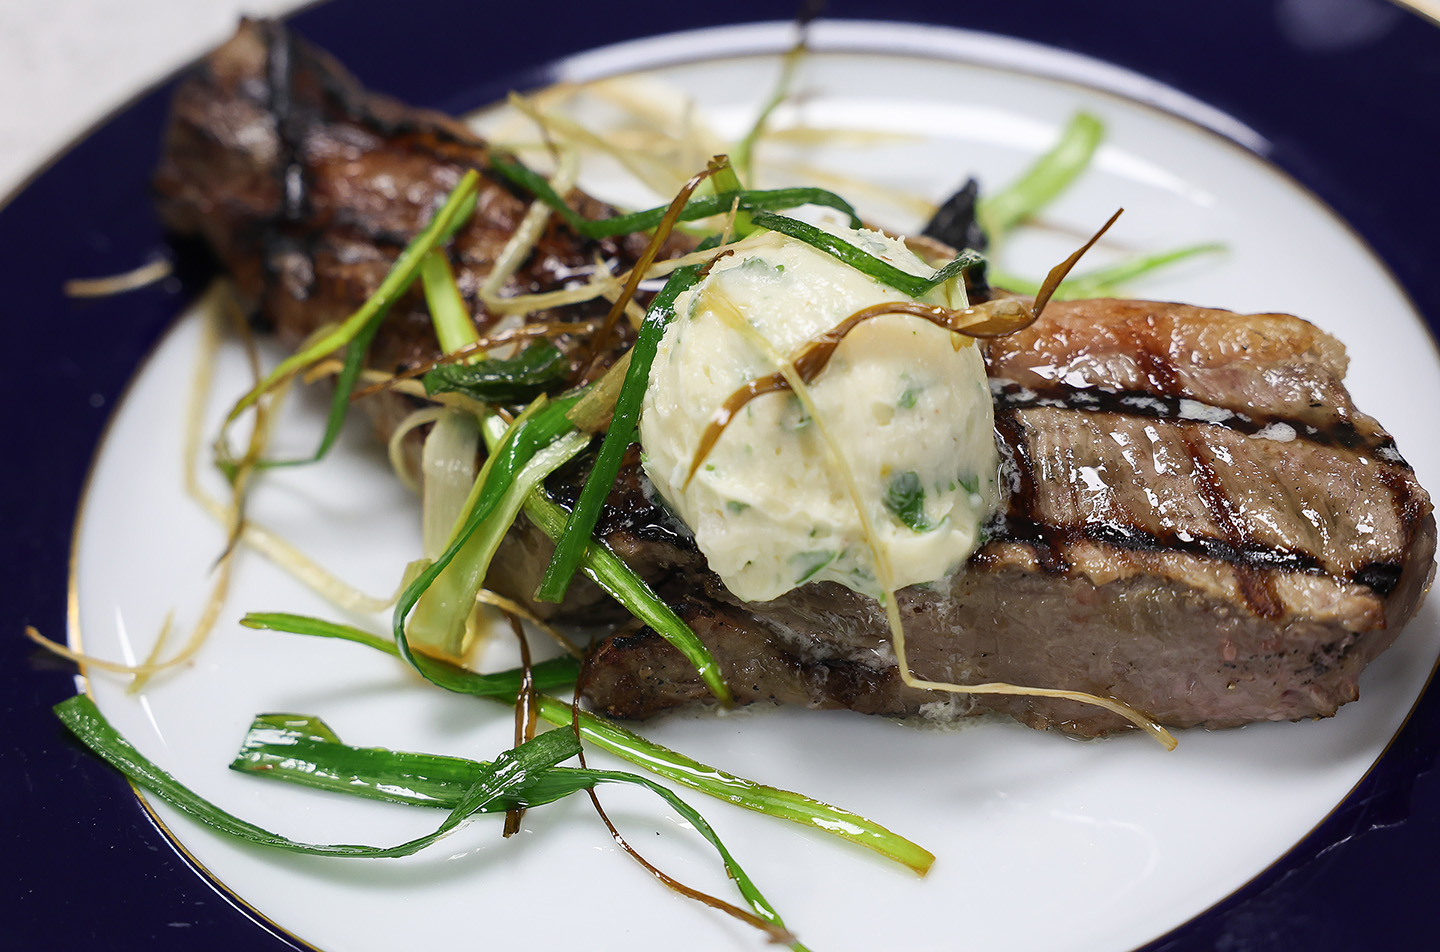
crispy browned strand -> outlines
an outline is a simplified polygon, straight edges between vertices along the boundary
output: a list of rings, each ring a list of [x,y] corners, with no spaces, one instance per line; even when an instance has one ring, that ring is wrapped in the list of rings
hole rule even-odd
[[[1249,315],[1170,304],[1106,300],[1054,304],[1033,328],[985,346],[1010,494],[1007,509],[965,571],[943,583],[908,588],[899,595],[911,664],[919,677],[961,683],[1000,681],[1116,697],[1172,726],[1227,727],[1254,721],[1327,716],[1358,695],[1357,678],[1413,614],[1434,572],[1435,526],[1429,499],[1379,423],[1355,409],[1343,385],[1346,358],[1340,343],[1299,318],[1277,314]],[[738,697],[902,716],[1002,711],[1029,723],[1091,736],[1126,726],[1117,716],[1071,702],[1000,696],[966,698],[909,688],[898,678],[884,615],[873,602],[832,583],[809,585],[766,604],[740,605],[692,561],[672,581],[687,619],[717,655]],[[611,637],[590,665],[587,694],[610,714],[638,717],[704,698],[704,689],[664,641],[646,630]]]
[[[449,256],[460,287],[482,332],[496,321],[477,300],[477,292],[530,203],[491,172],[487,143],[449,116],[411,108],[363,89],[340,65],[275,22],[244,21],[233,38],[201,62],[176,91],[161,164],[153,181],[162,218],[171,231],[204,239],[257,315],[292,345],[321,325],[342,320],[376,289],[401,250],[420,231],[466,170],[482,174],[475,215],[449,245]],[[553,218],[535,250],[501,290],[504,295],[559,290],[601,259],[617,271],[625,270],[645,248],[645,235],[589,241]],[[435,335],[418,290],[393,308],[371,346],[370,365],[389,371],[403,370],[439,356]],[[529,315],[531,321],[583,322],[604,317],[610,302],[602,301]],[[364,401],[382,427],[391,426],[407,406],[392,395]],[[602,217],[612,210],[576,191],[568,199],[586,217]],[[559,340],[562,350],[577,352],[583,340],[576,334]]]

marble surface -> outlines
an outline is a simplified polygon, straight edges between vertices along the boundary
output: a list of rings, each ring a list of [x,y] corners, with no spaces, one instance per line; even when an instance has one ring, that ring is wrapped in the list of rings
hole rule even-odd
[[[239,15],[277,15],[305,5],[299,0],[6,0],[0,3],[0,164],[0,199],[9,195],[85,131],[151,85],[226,38]]]

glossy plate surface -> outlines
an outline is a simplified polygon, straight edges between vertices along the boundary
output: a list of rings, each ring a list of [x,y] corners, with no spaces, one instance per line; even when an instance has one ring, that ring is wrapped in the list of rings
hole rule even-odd
[[[1361,683],[1368,700],[1329,722],[1188,735],[1172,756],[1133,738],[1082,746],[996,723],[954,733],[912,732],[864,718],[781,713],[666,721],[655,736],[704,759],[862,811],[918,839],[942,857],[926,883],[784,826],[698,802],[797,930],[816,948],[949,947],[955,938],[1006,948],[1127,949],[1157,938],[1218,901],[1222,905],[1157,944],[1182,949],[1230,941],[1315,943],[1414,924],[1317,900],[1328,875],[1396,895],[1416,885],[1389,867],[1415,853],[1385,848],[1386,829],[1349,841],[1355,829],[1396,820],[1396,801],[1375,794],[1418,779],[1420,812],[1403,822],[1406,837],[1422,839],[1436,821],[1423,784],[1434,753],[1417,732],[1434,716],[1428,696],[1400,740],[1347,802],[1272,871],[1265,868],[1327,817],[1383,749],[1434,665],[1438,626],[1432,605]],[[990,37],[839,23],[820,31],[803,121],[913,134],[845,157],[855,172],[937,197],[969,171],[1003,181],[1079,106],[1101,113],[1112,132],[1091,179],[1053,215],[1079,228],[1123,203],[1136,247],[1221,238],[1232,250],[1136,292],[1250,310],[1294,310],[1331,330],[1350,346],[1356,401],[1382,418],[1430,487],[1440,472],[1422,415],[1388,408],[1440,403],[1435,349],[1405,297],[1433,316],[1435,287],[1417,283],[1404,222],[1374,217],[1349,189],[1320,187],[1339,171],[1324,140],[1307,150],[1251,112],[1157,70],[1168,86],[1086,60]],[[531,815],[524,843],[501,844],[483,822],[428,855],[396,864],[300,862],[229,846],[175,823],[184,845],[224,883],[287,931],[329,950],[429,943],[479,925],[495,938],[532,928],[486,911],[531,908],[543,922],[562,900],[588,928],[586,945],[655,944],[677,931],[698,948],[756,947],[757,940],[660,892],[615,854],[579,802]],[[96,697],[144,750],[238,814],[300,838],[390,843],[425,829],[432,817],[285,791],[222,770],[252,713],[279,708],[320,713],[350,742],[481,755],[504,747],[505,719],[423,688],[361,651],[228,629],[188,671],[133,703],[97,678]],[[27,839],[58,835],[83,872],[76,893],[32,892],[24,927],[74,937],[119,928],[152,948],[275,943],[228,908],[147,829],[124,788],[64,744],[42,708],[64,695],[64,678],[24,669],[24,694],[11,694],[32,725],[22,750]],[[130,642],[141,654],[166,610],[189,611],[216,543],[214,526],[174,506],[178,422],[195,322],[180,325],[135,385],[112,429],[79,525],[77,623],[87,649],[119,657]],[[79,382],[49,422],[87,445],[57,448],[46,480],[20,486],[32,504],[16,512],[36,593],[21,619],[55,631],[63,616],[38,588],[63,551],[68,520],[41,525],[67,499],[71,507],[101,420],[181,301],[159,289],[110,302],[46,304],[89,332],[78,342],[55,325],[40,331],[32,387],[51,387],[66,373]],[[389,588],[412,547],[408,505],[357,439],[331,472],[282,484],[268,499],[294,539],[315,539],[325,560],[374,591]],[[689,86],[725,132],[738,130],[768,85],[771,67],[736,55],[783,48],[786,30],[743,28],[634,44],[571,62],[585,76],[700,58],[705,62],[666,70],[667,81]],[[45,223],[32,203],[73,197],[96,222],[80,232],[91,250],[72,274],[119,270],[156,242],[139,187],[117,181],[99,210],[56,178],[95,145],[84,146],[3,213],[6,245]],[[300,29],[349,60],[371,84],[453,109],[479,104],[500,88],[435,77],[419,92],[340,49],[352,35],[320,9],[300,19]],[[686,878],[724,888],[672,818],[644,801],[615,797],[612,808]],[[252,558],[230,607],[322,611]],[[1402,18],[1361,45],[1434,42],[1428,26]],[[151,101],[122,119],[121,142],[158,125],[161,108]],[[1358,236],[1304,189],[1224,136],[1269,157],[1351,219]],[[605,883],[636,904],[626,910],[565,883]],[[1013,249],[1023,270],[1055,256],[1043,241]],[[397,548],[348,560],[375,533]],[[99,903],[109,915],[86,923],[61,912]],[[346,527],[351,515],[379,510],[390,524]],[[1336,853],[1379,852],[1338,870]],[[323,490],[343,469],[344,499]],[[60,866],[41,865],[42,882],[60,882]],[[47,788],[41,779],[62,770],[69,780]],[[1368,197],[1398,183],[1378,178]]]

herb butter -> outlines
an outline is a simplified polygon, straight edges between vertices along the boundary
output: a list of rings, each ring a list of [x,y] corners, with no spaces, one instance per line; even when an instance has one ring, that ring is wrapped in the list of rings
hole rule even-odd
[[[980,528],[995,506],[998,459],[993,433],[993,412],[981,356],[972,342],[910,315],[884,315],[852,329],[808,388],[816,414],[793,392],[770,393],[753,399],[735,415],[687,486],[685,480],[703,433],[717,408],[748,382],[773,374],[809,340],[870,305],[913,299],[800,241],[770,231],[746,241],[737,253],[719,260],[704,280],[680,296],[654,362],[639,424],[646,472],[667,503],[690,527],[710,566],[737,597],[747,601],[768,601],[806,582],[830,580],[879,598],[887,587],[934,581],[958,570],[978,544]],[[933,270],[903,245],[879,232],[836,228],[837,236],[908,272],[927,277]],[[923,301],[963,308],[963,290],[942,284]],[[888,580],[876,562],[875,547],[890,568]]]

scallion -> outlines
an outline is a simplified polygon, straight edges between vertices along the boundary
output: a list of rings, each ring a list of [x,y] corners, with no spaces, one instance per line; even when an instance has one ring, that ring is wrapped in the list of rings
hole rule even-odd
[[[248,613],[239,622],[246,627],[351,641],[385,652],[397,658],[401,657],[400,650],[394,641],[353,626],[290,613]],[[432,657],[433,665],[449,668],[448,679],[455,684],[463,683],[466,689],[462,693],[513,703],[521,683],[522,671],[518,668],[492,673],[474,672]],[[573,685],[579,673],[579,662],[573,657],[564,655],[532,665],[532,677],[536,690],[555,690]]]
[[[757,210],[753,216],[754,223],[802,241],[871,277],[914,298],[920,298],[936,287],[957,276],[966,269],[984,263],[984,257],[973,250],[962,251],[950,262],[927,277],[912,274],[897,267],[816,226],[764,210]]]
[[[427,225],[398,256],[378,288],[359,308],[337,327],[303,349],[287,357],[258,384],[234,405],[225,421],[228,425],[278,383],[351,342],[367,327],[378,325],[378,321],[415,280],[425,255],[449,238],[473,214],[479,183],[479,174],[471,169],[465,174]]]
[[[456,391],[483,403],[526,403],[543,393],[553,393],[562,389],[569,374],[569,359],[556,347],[547,341],[537,341],[512,358],[488,358],[476,362],[440,363],[421,377],[428,396]]]
[[[551,207],[579,234],[592,238],[614,237],[649,230],[658,225],[668,209],[664,206],[598,220],[586,219],[567,204],[545,179],[518,162],[497,155],[491,164],[494,170]],[[825,189],[805,187],[769,190],[725,190],[712,195],[692,197],[679,216],[679,221],[691,221],[727,213],[738,204],[741,209],[747,211],[795,208],[807,204],[835,209],[848,217],[852,227],[859,227],[861,222],[853,207],[845,199]]]
[[[538,715],[556,726],[567,725],[575,718],[583,740],[663,777],[746,809],[784,819],[860,845],[924,875],[933,863],[935,856],[919,845],[862,816],[803,795],[745,779],[662,746],[589,711],[573,709],[570,704],[548,695],[538,696]],[[395,643],[348,626],[329,624],[301,616],[277,615],[247,616],[245,623],[252,626],[352,641],[399,657]],[[512,703],[519,684],[519,670],[489,676],[451,666],[453,673],[446,686],[456,692]],[[555,666],[553,676],[559,677],[561,664],[576,665],[574,661],[563,657],[535,665],[534,672],[538,689],[543,676],[551,676],[547,666]],[[503,688],[496,682],[502,678],[511,679]]]
[[[479,338],[447,257],[440,248],[431,249],[421,260],[420,272],[426,302],[441,350],[448,355],[478,343]]]
[[[1211,242],[1185,246],[1160,252],[1132,256],[1108,266],[1092,270],[1066,279],[1055,294],[1056,299],[1068,300],[1124,296],[1126,284],[1160,268],[1202,255],[1219,253],[1226,250],[1226,245]],[[992,281],[1018,294],[1034,294],[1040,285],[1016,276],[992,271]]]
[[[557,602],[562,600],[595,528],[600,512],[620,469],[625,452],[635,439],[641,403],[648,384],[650,371],[661,337],[674,315],[674,302],[679,295],[699,280],[700,266],[689,266],[675,271],[651,303],[630,355],[624,383],[617,397],[614,413],[594,464],[564,529],[556,541],[555,551],[536,595],[539,600]]]
[[[590,443],[589,435],[578,432],[565,419],[565,426],[548,442],[535,445],[523,460],[516,459],[516,467],[498,473],[490,460],[477,477],[466,514],[445,551],[405,592],[396,610],[395,628],[397,643],[412,637],[416,642],[452,657],[459,654],[466,622],[475,606],[475,597],[489,569],[491,559],[513,523],[531,489],[562,464],[574,457]],[[529,425],[529,419],[522,415],[515,427],[523,429]],[[407,625],[400,609],[414,612]]]
[[[482,764],[437,831],[390,847],[343,844],[318,844],[295,841],[238,818],[202,798],[142,755],[106,720],[88,695],[77,695],[55,706],[55,713],[80,740],[136,784],[195,819],[219,831],[253,843],[304,854],[367,858],[394,858],[410,855],[437,841],[475,813],[502,812],[547,770],[579,753],[579,743],[570,731],[552,730],[512,750],[501,753],[492,763]]]
[[[304,715],[274,714],[257,717],[230,767],[240,772],[371,799],[455,810],[489,765],[467,759],[376,748],[346,746],[322,720]],[[726,871],[757,916],[772,926],[784,930],[784,923],[701,814],[668,788],[640,776],[622,771],[556,767],[535,773],[527,783],[504,791],[505,801],[496,800],[485,812],[495,812],[503,806],[535,808],[604,782],[643,786],[664,799],[718,851]]]
[[[1088,167],[1104,133],[1104,127],[1099,119],[1089,113],[1079,112],[1070,119],[1057,142],[1031,165],[1011,184],[981,200],[977,210],[978,222],[992,243],[999,243],[1008,232],[1059,196]]]

